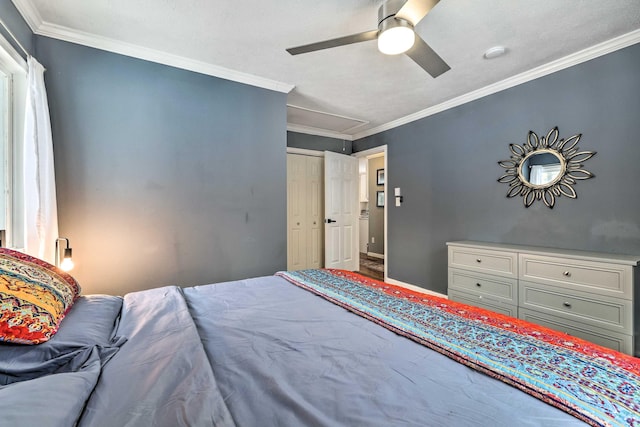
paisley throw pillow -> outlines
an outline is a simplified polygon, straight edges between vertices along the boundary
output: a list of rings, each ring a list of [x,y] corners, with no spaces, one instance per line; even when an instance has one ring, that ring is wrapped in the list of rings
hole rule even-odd
[[[60,323],[79,295],[81,290],[79,285],[73,277],[54,266],[37,258],[10,249],[0,248],[0,341],[27,344],[37,344],[49,340],[57,331]]]

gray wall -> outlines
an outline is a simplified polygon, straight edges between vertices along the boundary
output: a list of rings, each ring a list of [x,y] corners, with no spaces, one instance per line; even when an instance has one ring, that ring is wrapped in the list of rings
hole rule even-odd
[[[73,272],[87,293],[105,292],[114,294],[171,284],[192,285],[269,274],[286,267],[286,95],[182,70],[38,36],[36,42],[38,60],[45,66],[54,141],[60,233],[71,240],[77,268]]]
[[[369,211],[369,252],[380,254],[384,254],[384,207],[377,207],[377,191],[384,191],[384,186],[377,186],[377,169],[384,169],[384,157],[378,157],[368,160],[368,181],[369,201],[368,205]],[[370,242],[373,236],[375,243]],[[385,204],[388,202],[385,199]]]
[[[352,154],[352,141],[320,136],[288,131],[287,134],[287,147],[321,151],[330,151],[348,155]]]
[[[33,42],[34,38],[30,29],[11,1],[7,0],[0,1],[0,16],[2,20],[10,29],[13,34],[18,39],[20,43],[29,53],[34,54]],[[6,40],[10,42],[21,56],[26,59],[26,55],[14,41],[10,35],[0,25],[0,33],[4,36]]]
[[[621,253],[640,254],[640,144],[638,140],[640,133],[640,44],[627,48],[530,82],[376,135],[354,142],[354,151],[361,151],[379,145],[388,144],[389,188],[400,187],[404,198],[402,207],[390,207],[388,214],[388,269],[391,278],[446,294],[447,276],[446,241],[464,239]],[[583,133],[579,146],[582,150],[595,150],[599,154],[585,163],[585,168],[597,175],[593,179],[580,182],[574,187],[579,197],[575,200],[561,197],[552,211],[538,201],[530,208],[525,208],[521,198],[506,199],[507,185],[495,181],[504,171],[496,161],[509,158],[508,143],[524,144],[529,129],[545,135],[554,125],[559,127],[561,137],[566,138],[577,133]]]

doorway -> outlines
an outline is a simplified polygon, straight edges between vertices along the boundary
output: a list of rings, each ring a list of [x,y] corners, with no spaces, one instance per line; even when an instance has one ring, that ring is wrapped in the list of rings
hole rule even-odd
[[[355,252],[361,254],[367,255],[358,257],[363,260],[368,260],[376,264],[371,264],[378,272],[378,276],[370,275],[370,276],[381,280],[388,281],[388,261],[389,257],[388,246],[388,207],[389,193],[387,189],[387,185],[389,175],[387,153],[387,145],[384,145],[360,152],[352,154],[352,157],[368,162],[369,158],[378,158],[383,159],[383,185],[377,188],[378,168],[372,172],[376,179],[375,186],[371,188],[374,192],[373,197],[369,197],[368,184],[364,187],[368,190],[364,192],[355,191],[355,197],[359,197],[356,203],[361,208],[360,211],[365,210],[361,200],[365,197],[367,202],[366,209],[371,207],[379,212],[382,211],[382,246],[374,246],[381,241],[375,238],[373,243],[369,234],[368,223],[364,231],[359,227],[354,227],[357,231],[356,243],[364,240],[363,250]],[[308,251],[308,244],[295,245],[291,240],[291,236],[292,228],[288,227],[287,239],[288,243],[287,247],[288,251],[288,269],[292,270],[302,268],[306,268],[290,261],[291,252],[296,253],[296,249],[304,248]],[[324,158],[324,153],[325,152],[287,147],[287,153],[308,156],[315,156]],[[292,176],[288,172],[288,195],[287,199],[288,213],[288,225],[294,219],[290,211],[293,207],[291,194],[289,194],[290,183],[289,182]],[[378,191],[382,191],[383,205],[380,207],[375,205],[380,204],[377,199],[378,195]],[[367,273],[360,265],[361,263],[355,262],[361,272]],[[359,179],[368,179],[368,174],[365,175]],[[321,266],[324,266],[326,260],[322,259]],[[320,248],[318,252],[323,253],[324,249]],[[324,197],[322,197],[321,204],[324,205]],[[371,242],[368,248],[366,245],[367,241]],[[383,273],[380,279],[380,269]],[[318,239],[323,243],[325,239]],[[321,234],[324,235],[324,226]],[[324,191],[319,192],[324,195]],[[363,188],[361,184],[360,189]]]
[[[388,193],[387,186],[388,178],[387,145],[385,145],[353,154],[359,159],[360,189],[359,195],[360,211],[359,223],[360,233],[359,243],[360,249],[360,264],[359,272],[373,278],[386,281],[388,277],[388,246],[387,231]]]

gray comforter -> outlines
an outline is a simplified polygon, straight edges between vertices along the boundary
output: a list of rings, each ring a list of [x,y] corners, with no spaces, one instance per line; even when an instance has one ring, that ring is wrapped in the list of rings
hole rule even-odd
[[[59,333],[48,342],[37,346],[0,345],[0,413],[1,425],[26,426],[300,426],[557,426],[584,425],[581,421],[505,384],[470,369],[291,284],[279,277],[266,277],[183,289],[168,287],[128,294],[124,297],[83,296],[62,323]]]

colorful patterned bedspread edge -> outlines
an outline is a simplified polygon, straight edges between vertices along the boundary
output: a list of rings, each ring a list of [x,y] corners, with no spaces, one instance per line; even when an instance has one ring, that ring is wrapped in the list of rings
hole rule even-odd
[[[368,278],[352,272],[328,269],[275,273],[288,281],[395,332],[443,354],[459,362],[509,384],[535,397],[567,412],[593,426],[640,426],[640,359],[607,349],[580,339],[518,319]]]

